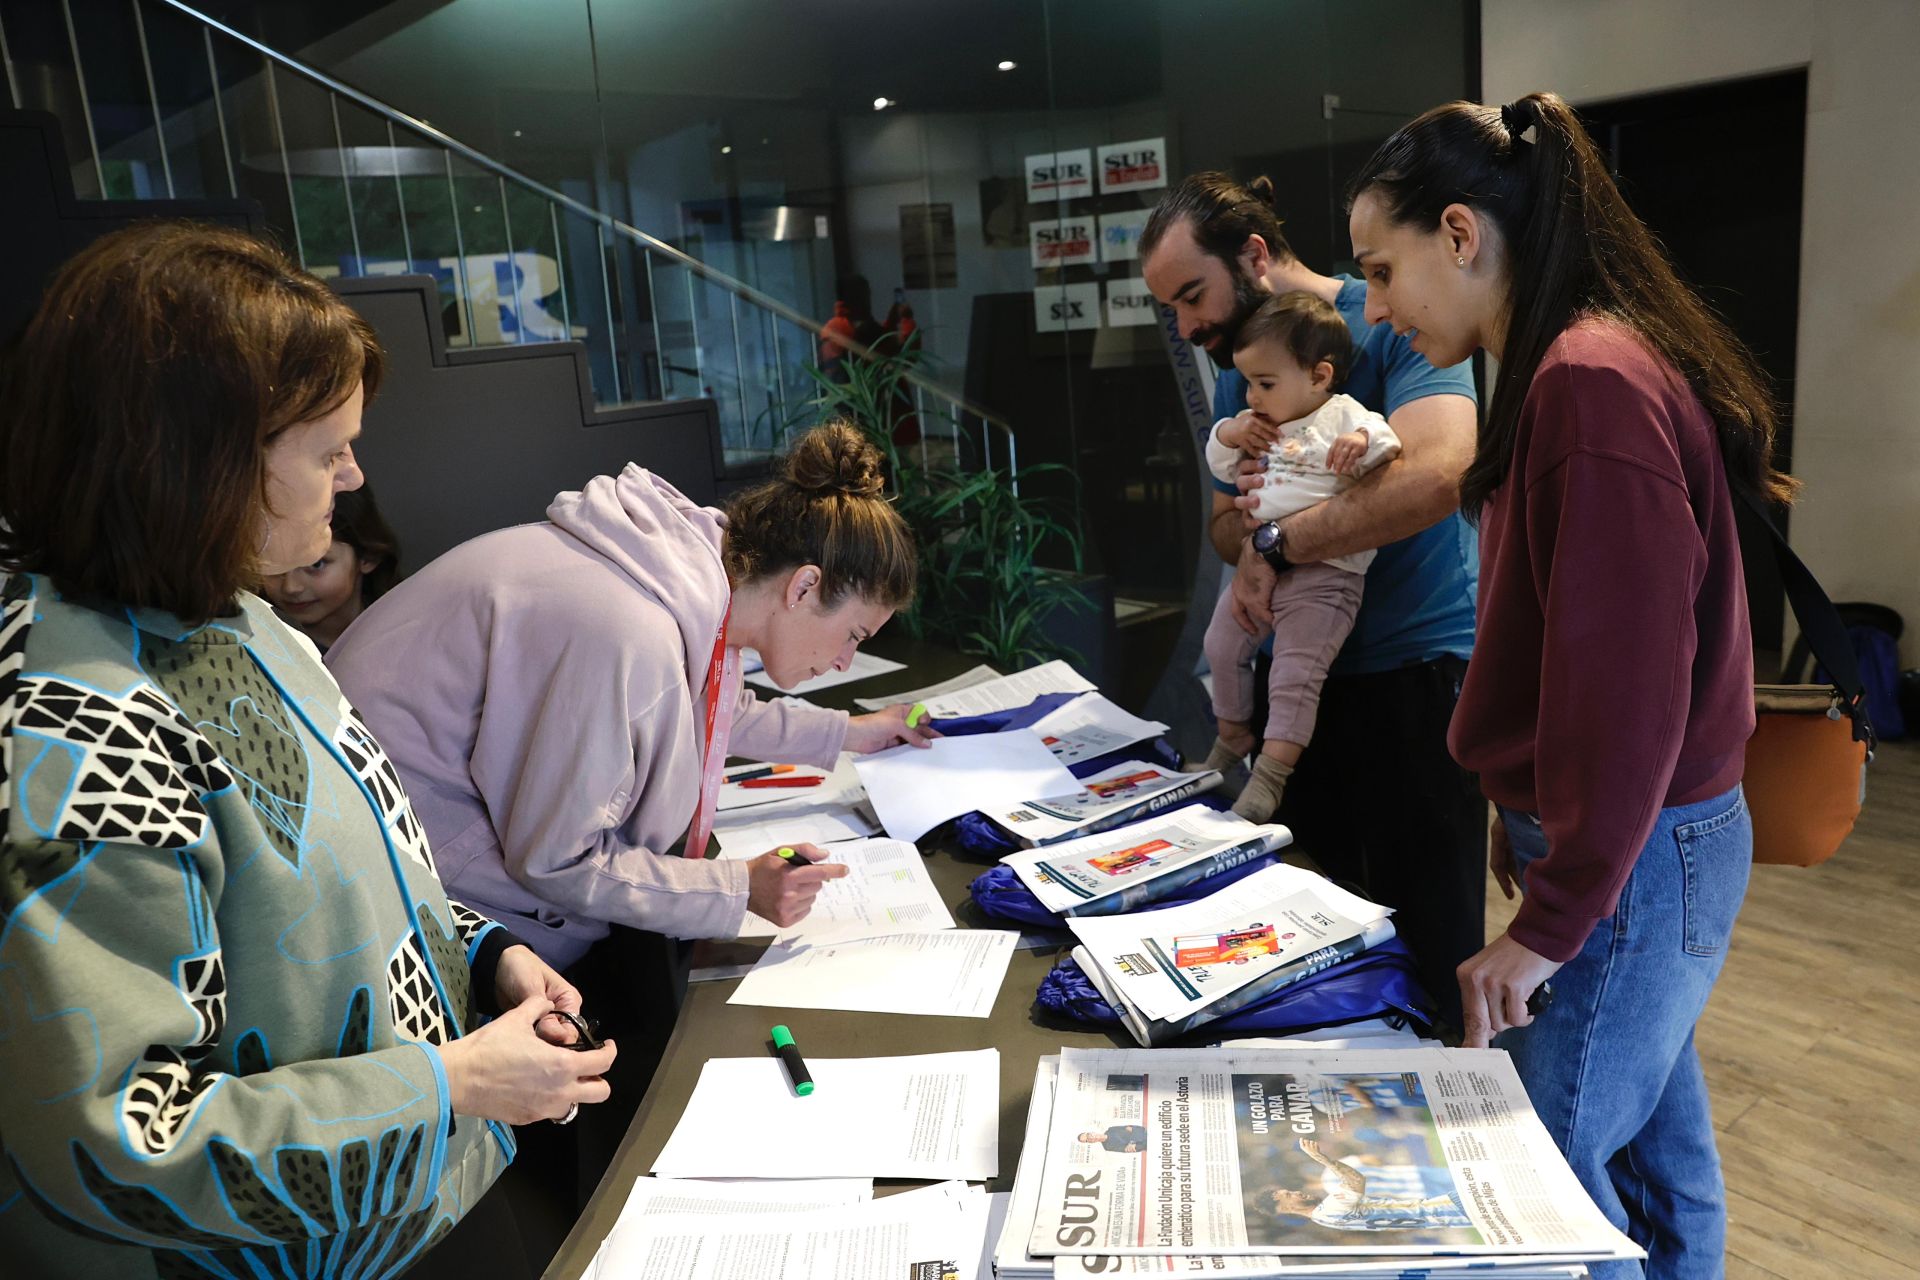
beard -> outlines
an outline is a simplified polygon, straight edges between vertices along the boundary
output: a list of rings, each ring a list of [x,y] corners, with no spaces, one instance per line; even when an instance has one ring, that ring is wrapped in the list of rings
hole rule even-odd
[[[1203,349],[1220,369],[1231,367],[1234,343],[1241,328],[1257,309],[1272,296],[1244,274],[1236,263],[1229,263],[1233,294],[1233,306],[1227,318],[1217,324],[1197,329],[1190,340],[1192,344]],[[1216,336],[1220,339],[1218,346],[1207,346]]]

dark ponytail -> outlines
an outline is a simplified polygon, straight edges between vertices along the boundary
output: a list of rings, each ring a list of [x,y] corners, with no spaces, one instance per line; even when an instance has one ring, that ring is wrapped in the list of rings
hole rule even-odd
[[[833,422],[812,429],[793,446],[775,479],[740,493],[727,504],[728,525],[723,555],[727,575],[735,587],[811,563],[822,569],[821,602],[832,608],[848,591],[867,601],[898,609],[909,604],[914,594],[917,560],[912,534],[885,496],[883,460],[877,448],[849,423]]]
[[[1448,205],[1465,204],[1497,225],[1508,252],[1508,324],[1498,383],[1461,488],[1462,510],[1473,520],[1510,467],[1522,403],[1543,356],[1558,336],[1584,311],[1610,317],[1631,328],[1683,376],[1716,423],[1725,465],[1733,482],[1771,501],[1790,502],[1798,483],[1772,467],[1777,409],[1765,375],[1748,349],[1679,277],[1658,242],[1623,199],[1595,146],[1568,104],[1556,94],[1536,92],[1500,108],[1458,101],[1430,110],[1387,139],[1351,182],[1347,194],[1348,209],[1360,195],[1373,191],[1395,223],[1434,230]]]

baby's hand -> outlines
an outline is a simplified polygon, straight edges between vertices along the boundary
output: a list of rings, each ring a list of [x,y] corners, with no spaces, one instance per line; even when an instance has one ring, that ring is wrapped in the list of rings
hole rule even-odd
[[[1369,437],[1365,430],[1361,429],[1342,434],[1335,439],[1329,448],[1326,463],[1328,470],[1337,475],[1354,476],[1358,474],[1360,463],[1368,449]]]
[[[1237,446],[1245,453],[1256,456],[1264,454],[1274,446],[1280,438],[1281,432],[1279,425],[1262,418],[1249,409],[1236,416],[1234,423],[1239,439]]]

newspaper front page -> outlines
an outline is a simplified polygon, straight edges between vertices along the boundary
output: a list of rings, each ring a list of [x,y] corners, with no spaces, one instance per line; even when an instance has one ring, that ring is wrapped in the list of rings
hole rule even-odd
[[[1496,1050],[1411,1050],[1354,1052],[1067,1049],[1061,1055],[1029,1248],[1033,1255],[1295,1254],[1555,1257],[1566,1260],[1644,1255],[1599,1213],[1534,1115],[1506,1053]]]

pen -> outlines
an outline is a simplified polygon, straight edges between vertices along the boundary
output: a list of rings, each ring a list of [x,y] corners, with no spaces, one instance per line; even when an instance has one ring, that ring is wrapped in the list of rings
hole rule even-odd
[[[825,782],[824,778],[815,776],[799,777],[786,777],[768,776],[748,779],[739,783],[742,788],[749,789],[784,788],[798,788],[818,786]]]
[[[910,709],[906,718],[906,727],[915,729],[922,718],[928,718],[928,713],[924,703],[916,703]]]
[[[787,1025],[775,1025],[771,1032],[772,1041],[789,1074],[796,1094],[803,1097],[811,1095],[816,1087]]]
[[[756,766],[739,770],[728,775],[726,781],[733,783],[742,783],[750,780],[791,773],[795,770],[796,766],[789,764],[773,764]]]

